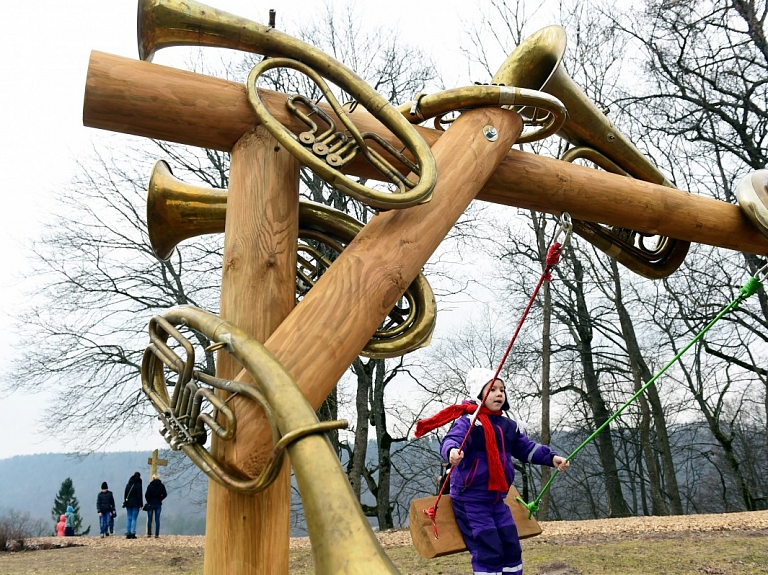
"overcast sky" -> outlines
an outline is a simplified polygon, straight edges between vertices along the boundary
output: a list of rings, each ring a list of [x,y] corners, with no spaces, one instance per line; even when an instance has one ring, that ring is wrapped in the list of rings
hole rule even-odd
[[[25,280],[30,264],[23,247],[41,233],[41,223],[50,217],[51,199],[76,171],[75,158],[86,156],[107,137],[105,133],[82,126],[82,105],[89,54],[93,49],[136,59],[136,0],[26,0],[5,6],[6,25],[0,39],[0,125],[4,148],[0,158],[2,172],[5,246],[1,253],[3,273],[0,277],[0,339],[4,353],[0,354],[0,373],[6,372],[17,349],[36,344],[14,338],[12,315],[24,306]],[[476,19],[489,0],[388,0],[386,4],[369,0],[358,0],[356,10],[364,24],[398,29],[402,38],[421,47],[440,63],[446,87],[452,87],[464,71],[454,69],[464,59],[459,49],[463,30]],[[0,399],[4,440],[0,444],[0,459],[21,454],[68,451],[59,438],[40,435],[38,423],[48,398],[43,394],[31,397],[16,394]],[[308,0],[211,0],[208,5],[264,23],[270,8],[278,9],[278,27],[289,30],[298,28],[323,11],[323,2]],[[112,449],[150,449],[166,447],[155,428],[140,437],[129,437]],[[170,49],[156,56],[157,63],[167,63],[177,49]]]

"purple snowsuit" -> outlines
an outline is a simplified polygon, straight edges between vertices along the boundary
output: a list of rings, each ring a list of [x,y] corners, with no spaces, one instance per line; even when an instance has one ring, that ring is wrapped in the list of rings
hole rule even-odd
[[[454,468],[450,478],[450,492],[453,510],[466,545],[471,555],[474,574],[479,575],[509,573],[522,574],[521,549],[516,527],[509,507],[504,502],[505,492],[488,490],[489,470],[483,429],[478,418],[464,448],[464,459]],[[488,416],[493,426],[507,482],[511,486],[515,477],[512,456],[522,461],[539,465],[552,466],[552,458],[557,454],[547,446],[535,443],[519,430],[516,421],[500,416]],[[448,461],[451,448],[458,449],[468,429],[471,416],[464,415],[457,420],[441,444],[441,455]]]

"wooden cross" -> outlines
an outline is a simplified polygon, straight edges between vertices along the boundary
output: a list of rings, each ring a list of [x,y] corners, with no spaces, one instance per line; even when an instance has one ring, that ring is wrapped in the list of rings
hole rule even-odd
[[[158,458],[158,449],[155,449],[152,453],[152,457],[148,458],[148,462],[150,465],[150,481],[153,476],[157,474],[157,466],[167,466],[168,462],[167,460]]]

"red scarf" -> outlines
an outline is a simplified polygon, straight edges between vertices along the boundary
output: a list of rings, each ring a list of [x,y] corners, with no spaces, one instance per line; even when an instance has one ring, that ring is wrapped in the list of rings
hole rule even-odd
[[[502,411],[493,411],[482,405],[478,416],[483,428],[486,446],[489,471],[489,477],[488,490],[507,492],[509,488],[505,475],[498,449],[494,428],[488,417],[489,415],[500,416]],[[415,437],[419,438],[429,432],[457,419],[463,415],[476,412],[478,405],[471,402],[447,407],[431,417],[417,422]]]

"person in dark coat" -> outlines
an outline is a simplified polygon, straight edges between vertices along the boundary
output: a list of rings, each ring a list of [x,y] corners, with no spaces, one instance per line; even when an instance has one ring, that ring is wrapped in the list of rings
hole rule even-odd
[[[115,509],[115,504],[114,497],[111,491],[109,491],[107,482],[103,482],[101,485],[101,490],[97,497],[97,511],[100,521],[100,534],[101,538],[109,536],[108,525],[110,515]]]
[[[459,405],[449,407],[430,418],[417,423],[416,437],[451,421],[456,421],[441,443],[441,455],[455,467],[450,478],[451,503],[457,523],[471,556],[474,573],[522,573],[522,556],[517,530],[511,512],[504,499],[514,479],[513,457],[532,464],[550,466],[564,472],[570,464],[547,446],[533,442],[525,435],[516,421],[503,416],[503,411],[509,409],[503,380],[494,379],[494,371],[474,367],[468,372],[466,384],[475,401],[466,401]],[[471,414],[480,409],[466,443],[462,446],[463,440],[470,428]]]
[[[143,505],[143,488],[140,474],[137,470],[130,478],[125,488],[123,507],[126,508],[126,539],[136,539],[136,525],[139,512]]]
[[[147,522],[147,537],[152,537],[152,524],[154,516],[155,530],[155,538],[159,537],[160,527],[160,518],[162,507],[162,502],[167,496],[167,490],[157,474],[154,474],[150,483],[146,491],[145,498],[147,502],[147,511],[148,515]]]

